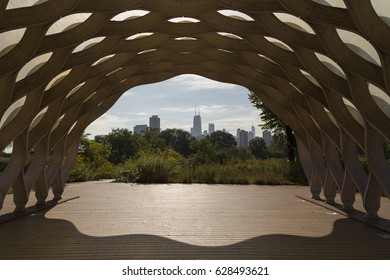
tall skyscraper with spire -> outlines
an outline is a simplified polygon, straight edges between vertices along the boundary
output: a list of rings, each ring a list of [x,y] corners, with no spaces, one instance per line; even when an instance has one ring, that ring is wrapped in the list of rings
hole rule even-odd
[[[195,108],[195,114],[193,120],[193,129],[192,127],[191,132],[192,136],[198,138],[202,136],[202,127],[201,123],[200,108],[197,114],[196,107]]]

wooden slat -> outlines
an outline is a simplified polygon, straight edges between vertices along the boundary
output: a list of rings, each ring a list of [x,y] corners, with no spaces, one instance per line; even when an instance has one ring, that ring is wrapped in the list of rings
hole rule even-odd
[[[310,196],[308,187],[288,186],[237,186],[215,185],[135,185],[116,183],[108,183],[104,181],[72,184],[65,189],[64,199],[80,197],[55,206],[43,212],[38,212],[0,225],[0,259],[7,259],[390,259],[390,239],[385,239],[387,233],[300,198]],[[389,221],[390,215],[390,203],[388,199],[383,199],[380,215]],[[12,209],[12,197],[8,196],[0,215],[4,214]],[[356,207],[362,209],[357,196]]]

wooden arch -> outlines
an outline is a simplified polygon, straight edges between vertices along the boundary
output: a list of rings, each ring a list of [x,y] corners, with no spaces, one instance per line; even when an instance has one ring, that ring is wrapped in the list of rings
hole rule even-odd
[[[360,192],[369,217],[377,217],[381,194],[390,192],[390,170],[383,153],[383,141],[390,140],[390,22],[382,12],[390,10],[389,1],[375,0],[260,0],[166,0],[162,1],[142,0],[6,0],[0,2],[0,151],[4,150],[12,141],[13,151],[9,164],[0,176],[0,208],[8,188],[13,188],[16,210],[23,210],[33,186],[39,204],[45,203],[51,186],[56,200],[60,198],[76,157],[80,136],[87,126],[108,110],[126,90],[135,86],[162,81],[181,74],[193,73],[219,81],[239,84],[256,93],[269,107],[292,127],[298,140],[299,152],[314,197],[318,198],[321,192],[331,204],[338,190],[346,209],[353,206],[357,188]],[[364,151],[368,159],[368,173],[363,168],[355,152],[358,146]],[[26,167],[27,154],[34,147],[33,158]]]

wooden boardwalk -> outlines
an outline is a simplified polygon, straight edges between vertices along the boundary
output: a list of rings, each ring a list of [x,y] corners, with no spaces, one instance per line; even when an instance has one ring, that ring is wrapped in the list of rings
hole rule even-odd
[[[309,187],[285,186],[236,186],[214,185],[136,185],[102,182],[89,182],[69,185],[65,191],[64,200],[71,199],[44,211],[38,211],[15,220],[0,224],[0,259],[7,259],[390,259],[390,244],[389,233],[345,216],[336,208],[331,207],[325,208],[302,198],[310,197]],[[390,199],[383,199],[380,214],[384,219],[375,224],[390,230]],[[12,216],[6,213],[13,211],[12,196],[7,196],[4,208],[0,212],[0,222]],[[361,209],[360,198],[357,197],[356,207]],[[355,211],[357,217],[363,213]]]

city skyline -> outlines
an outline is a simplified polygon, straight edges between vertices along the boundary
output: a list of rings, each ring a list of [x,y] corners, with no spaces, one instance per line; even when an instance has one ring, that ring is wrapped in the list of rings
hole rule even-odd
[[[201,115],[195,111],[195,115],[193,117],[193,126],[188,132],[193,136],[197,138],[201,138],[207,134],[208,135],[216,131],[224,131],[230,133],[238,139],[239,137],[228,131],[224,128],[215,128],[215,123],[208,123],[208,129],[202,130]],[[139,124],[135,125],[132,129],[133,133],[144,134],[145,131],[149,129],[152,130],[156,130],[160,133],[162,130],[159,125],[161,120],[158,115],[152,115],[149,119],[149,126],[146,124]],[[245,131],[249,134],[249,140],[253,139],[256,135],[256,129],[252,124],[249,131],[244,130],[246,129],[237,128],[237,133],[240,131]],[[197,133],[194,133],[194,129],[195,125],[197,128]],[[168,129],[175,129],[175,127],[165,128]],[[156,127],[156,118],[158,124]],[[269,130],[267,130],[262,132],[264,136],[264,132]],[[198,132],[201,131],[201,133]]]
[[[88,127],[86,131],[92,137],[96,135],[106,134],[110,133],[112,129],[121,128],[126,128],[130,130],[137,125],[147,124],[150,116],[157,115],[161,118],[161,130],[169,128],[176,128],[185,130],[189,132],[193,124],[194,106],[200,107],[203,124],[213,123],[216,131],[225,129],[234,136],[237,128],[250,130],[251,125],[255,125],[260,134],[261,129],[258,126],[261,122],[259,115],[259,110],[253,107],[248,98],[249,90],[241,86],[226,83],[222,83],[199,76],[190,74],[178,76],[163,82],[135,87],[125,92],[115,105],[108,111]]]

